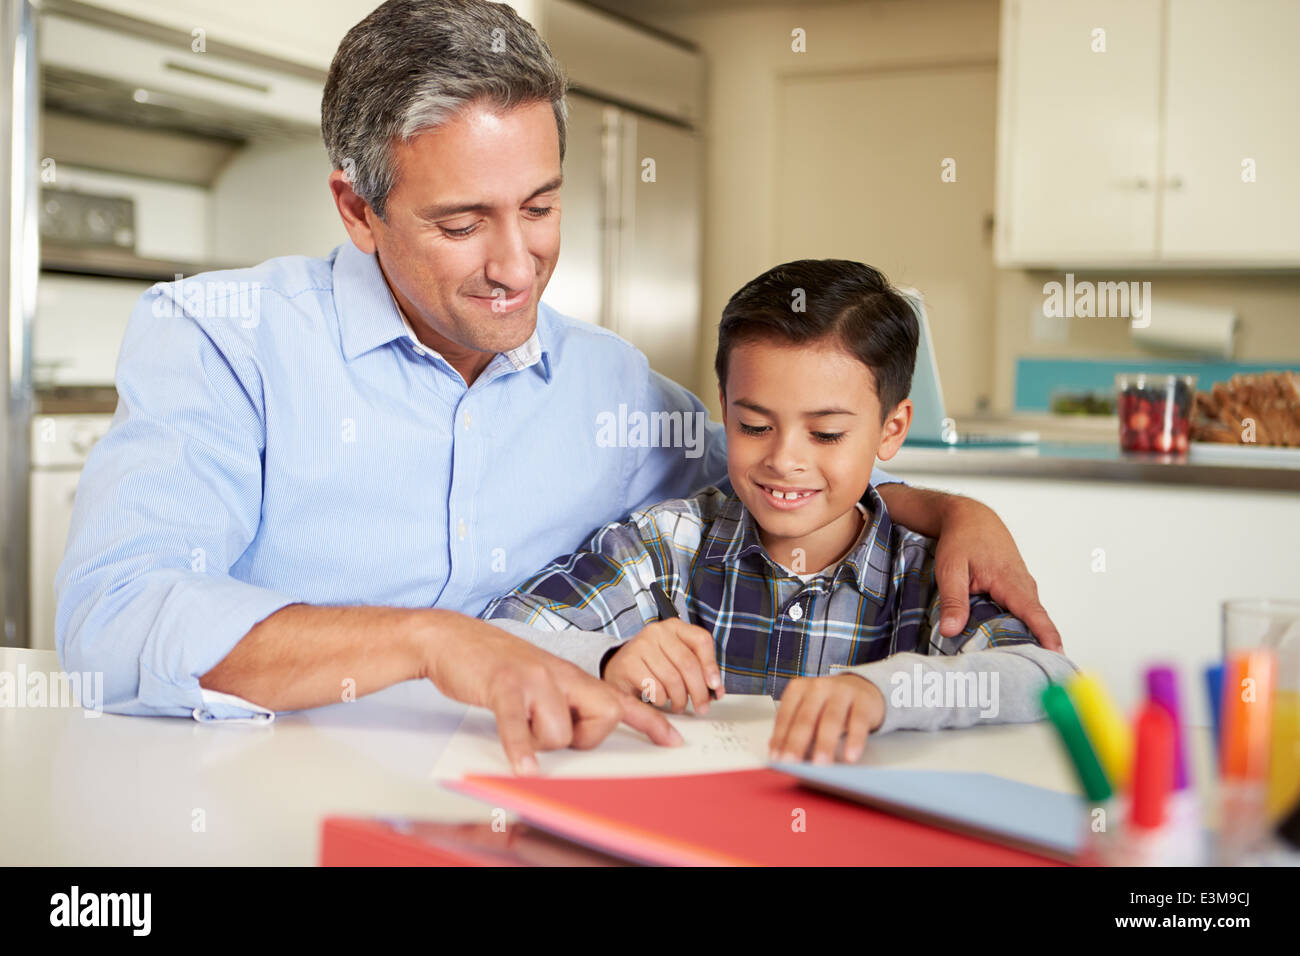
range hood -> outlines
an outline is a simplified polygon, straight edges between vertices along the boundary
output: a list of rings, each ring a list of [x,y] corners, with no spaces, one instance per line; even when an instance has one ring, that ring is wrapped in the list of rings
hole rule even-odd
[[[319,128],[322,77],[313,78],[215,53],[195,51],[182,37],[169,41],[51,12],[41,14],[37,38],[45,107],[102,120],[245,142],[264,142],[299,136]]]

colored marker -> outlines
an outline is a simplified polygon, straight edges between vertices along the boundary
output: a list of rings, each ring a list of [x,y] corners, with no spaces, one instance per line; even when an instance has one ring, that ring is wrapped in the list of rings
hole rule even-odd
[[[1215,664],[1206,668],[1205,678],[1212,724],[1212,736],[1216,761],[1220,758],[1222,727],[1222,710],[1224,671],[1224,664]]]
[[[1109,697],[1100,681],[1092,674],[1080,673],[1071,678],[1066,685],[1067,692],[1090,743],[1107,777],[1114,789],[1119,790],[1127,786],[1132,762],[1132,731]]]
[[[1145,677],[1148,699],[1166,709],[1172,721],[1174,737],[1173,743],[1174,769],[1174,791],[1184,791],[1188,785],[1188,778],[1182,729],[1182,723],[1176,673],[1172,667],[1165,665],[1148,667]]]
[[[1078,716],[1065,688],[1058,684],[1050,684],[1042,693],[1042,703],[1045,711],[1058,733],[1070,757],[1081,786],[1090,802],[1101,802],[1111,798],[1112,788],[1085,733]]]
[[[1130,813],[1128,819],[1132,826],[1144,830],[1154,830],[1166,822],[1169,797],[1174,787],[1175,773],[1175,729],[1173,719],[1164,706],[1155,701],[1146,701],[1137,719],[1134,771]]]
[[[1233,655],[1228,662],[1223,690],[1221,767],[1224,780],[1241,781],[1261,781],[1267,779],[1273,701],[1272,697],[1275,656],[1270,649],[1257,649]]]
[[[1272,713],[1272,697],[1275,656],[1269,648],[1231,654],[1225,669],[1222,700],[1222,735],[1220,751],[1221,780],[1218,840],[1215,863],[1220,866],[1237,865],[1253,851],[1267,829],[1266,792]]]

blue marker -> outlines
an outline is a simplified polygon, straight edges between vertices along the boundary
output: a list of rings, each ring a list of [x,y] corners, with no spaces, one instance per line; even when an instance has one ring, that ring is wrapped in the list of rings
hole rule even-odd
[[[1217,760],[1221,749],[1221,729],[1222,689],[1224,674],[1224,667],[1222,663],[1206,667],[1205,678],[1209,700],[1213,731],[1213,741]]]

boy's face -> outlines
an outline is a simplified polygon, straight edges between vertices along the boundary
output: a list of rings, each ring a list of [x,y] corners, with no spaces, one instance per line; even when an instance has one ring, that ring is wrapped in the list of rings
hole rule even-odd
[[[735,346],[729,358],[728,380],[719,393],[727,435],[728,469],[733,488],[758,522],[768,552],[782,552],[797,545],[809,551],[848,547],[839,540],[857,531],[858,519],[855,504],[865,492],[876,459],[889,460],[903,443],[913,408],[906,398],[883,420],[872,371],[833,339],[799,346],[779,340],[760,339]]]

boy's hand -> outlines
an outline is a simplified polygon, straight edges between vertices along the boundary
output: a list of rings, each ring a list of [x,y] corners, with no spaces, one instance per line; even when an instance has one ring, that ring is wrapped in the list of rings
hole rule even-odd
[[[861,755],[869,733],[881,726],[885,712],[885,699],[875,684],[855,674],[847,673],[833,676],[792,680],[787,686],[781,700],[770,745],[770,760],[803,761],[812,747],[812,763],[827,764],[833,762],[840,737],[847,734],[843,754],[845,762],[856,762]]]
[[[656,705],[668,702],[674,714],[684,711],[689,700],[698,714],[706,714],[709,706],[709,689],[713,688],[719,700],[724,696],[723,683],[716,661],[712,636],[705,629],[678,619],[666,619],[649,624],[610,658],[604,669],[603,678],[617,689]]]

